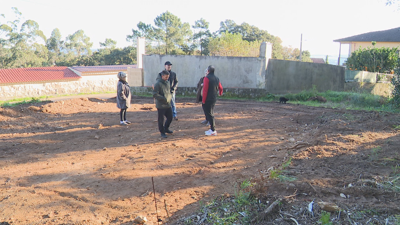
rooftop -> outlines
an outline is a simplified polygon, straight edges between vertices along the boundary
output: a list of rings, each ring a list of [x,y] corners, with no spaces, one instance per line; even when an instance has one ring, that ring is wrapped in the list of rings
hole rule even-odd
[[[0,69],[0,84],[7,83],[24,83],[50,81],[69,80],[82,78],[67,67],[33,67],[31,68],[24,68],[4,69]]]
[[[334,42],[370,42],[374,41],[379,42],[400,42],[400,27],[399,27],[391,29],[379,31],[375,31],[361,34],[344,38],[340,39],[334,40]]]
[[[75,66],[71,67],[72,69],[82,73],[89,72],[99,72],[116,71],[127,71],[128,66],[129,67],[132,68],[136,68],[136,65],[109,65],[105,66]]]

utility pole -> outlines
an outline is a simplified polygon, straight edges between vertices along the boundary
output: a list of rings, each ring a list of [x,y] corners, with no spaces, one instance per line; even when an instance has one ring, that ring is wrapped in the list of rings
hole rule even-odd
[[[340,66],[341,52],[341,41],[340,44],[339,51],[338,64],[336,65]]]
[[[301,33],[300,47],[300,53],[299,60],[302,61],[302,35]]]

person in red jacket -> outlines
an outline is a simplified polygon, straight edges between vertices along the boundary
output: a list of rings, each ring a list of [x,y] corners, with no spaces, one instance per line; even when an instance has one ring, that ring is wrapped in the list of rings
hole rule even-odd
[[[208,72],[206,76],[203,81],[203,88],[202,107],[207,120],[210,124],[210,129],[207,131],[205,131],[205,135],[209,136],[213,136],[217,135],[217,132],[215,128],[214,111],[214,109],[218,95],[221,96],[223,92],[223,88],[218,77],[214,74],[215,70],[214,66],[210,65],[208,68]]]

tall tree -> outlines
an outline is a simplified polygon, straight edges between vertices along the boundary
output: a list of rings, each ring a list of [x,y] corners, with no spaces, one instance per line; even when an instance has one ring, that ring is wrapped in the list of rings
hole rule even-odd
[[[16,17],[15,21],[9,21],[0,25],[1,35],[0,45],[2,45],[1,49],[0,57],[5,57],[1,59],[2,64],[2,68],[29,67],[34,67],[47,65],[47,49],[42,43],[46,43],[46,38],[40,29],[38,23],[32,20],[27,20],[21,24],[21,17],[22,13],[17,10],[14,6],[13,10]]]
[[[89,37],[85,35],[83,30],[78,30],[74,34],[67,36],[65,44],[67,49],[78,57],[82,56],[83,55],[89,55],[89,57],[92,53],[91,48],[93,45],[92,41],[91,43]]]
[[[139,29],[132,29],[132,35],[127,35],[127,36],[126,40],[132,42],[134,47],[135,46],[136,46],[138,37],[144,37],[150,42],[154,40],[155,40],[156,35],[155,37],[154,27],[150,24],[146,24],[140,21],[137,25],[137,28]]]
[[[238,33],[237,29],[238,25],[232,20],[228,19],[227,20],[220,22],[220,29],[218,30],[219,34],[222,34],[227,32],[230,33],[234,33],[232,34]]]
[[[63,49],[65,48],[64,45],[64,41],[61,40],[62,36],[61,37],[61,33],[58,28],[55,28],[52,32],[50,38],[47,40],[46,45],[47,48],[49,52],[49,60],[52,65],[56,65],[57,60],[58,61],[62,54]]]
[[[107,38],[106,38],[105,42],[101,42],[99,43],[101,47],[109,48],[114,49],[116,46],[117,42],[114,40]]]
[[[205,19],[201,18],[200,20],[195,21],[195,25],[191,27],[196,30],[193,36],[193,39],[198,41],[200,48],[200,55],[203,55],[203,51],[205,56],[209,54],[208,48],[209,38],[211,37],[211,33],[209,29],[209,24]]]
[[[234,34],[226,32],[226,33],[221,34],[221,37],[211,38],[209,45],[210,54],[214,56],[237,56],[258,57],[259,55],[259,51],[261,42],[259,41],[250,42],[243,40],[241,34]]]
[[[179,53],[178,48],[188,43],[192,36],[192,32],[188,23],[182,23],[178,17],[168,11],[156,17],[155,21],[154,34],[155,40],[160,41],[161,45],[164,50],[165,54],[169,54],[170,53],[175,54]]]
[[[255,41],[264,42],[269,42],[273,44],[272,58],[281,59],[283,58],[282,53],[281,39],[270,34],[266,31],[265,30],[261,30],[257,27],[244,22],[240,25],[238,25],[232,20],[226,20],[222,22],[221,21],[219,32],[222,33],[227,32],[235,34],[241,34],[243,38],[243,40],[251,42]]]

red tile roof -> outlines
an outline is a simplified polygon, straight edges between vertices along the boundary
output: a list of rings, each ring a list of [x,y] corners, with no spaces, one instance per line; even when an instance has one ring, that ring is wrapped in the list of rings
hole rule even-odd
[[[138,66],[134,65],[108,65],[104,66],[76,66],[70,67],[73,69],[79,72],[86,73],[95,72],[99,72],[116,71],[127,71],[128,66],[129,67],[131,68],[135,68]]]
[[[9,83],[30,83],[34,82],[53,81],[72,80],[82,78],[67,67],[33,67],[31,68],[24,68],[4,69],[0,69],[0,84]]]

